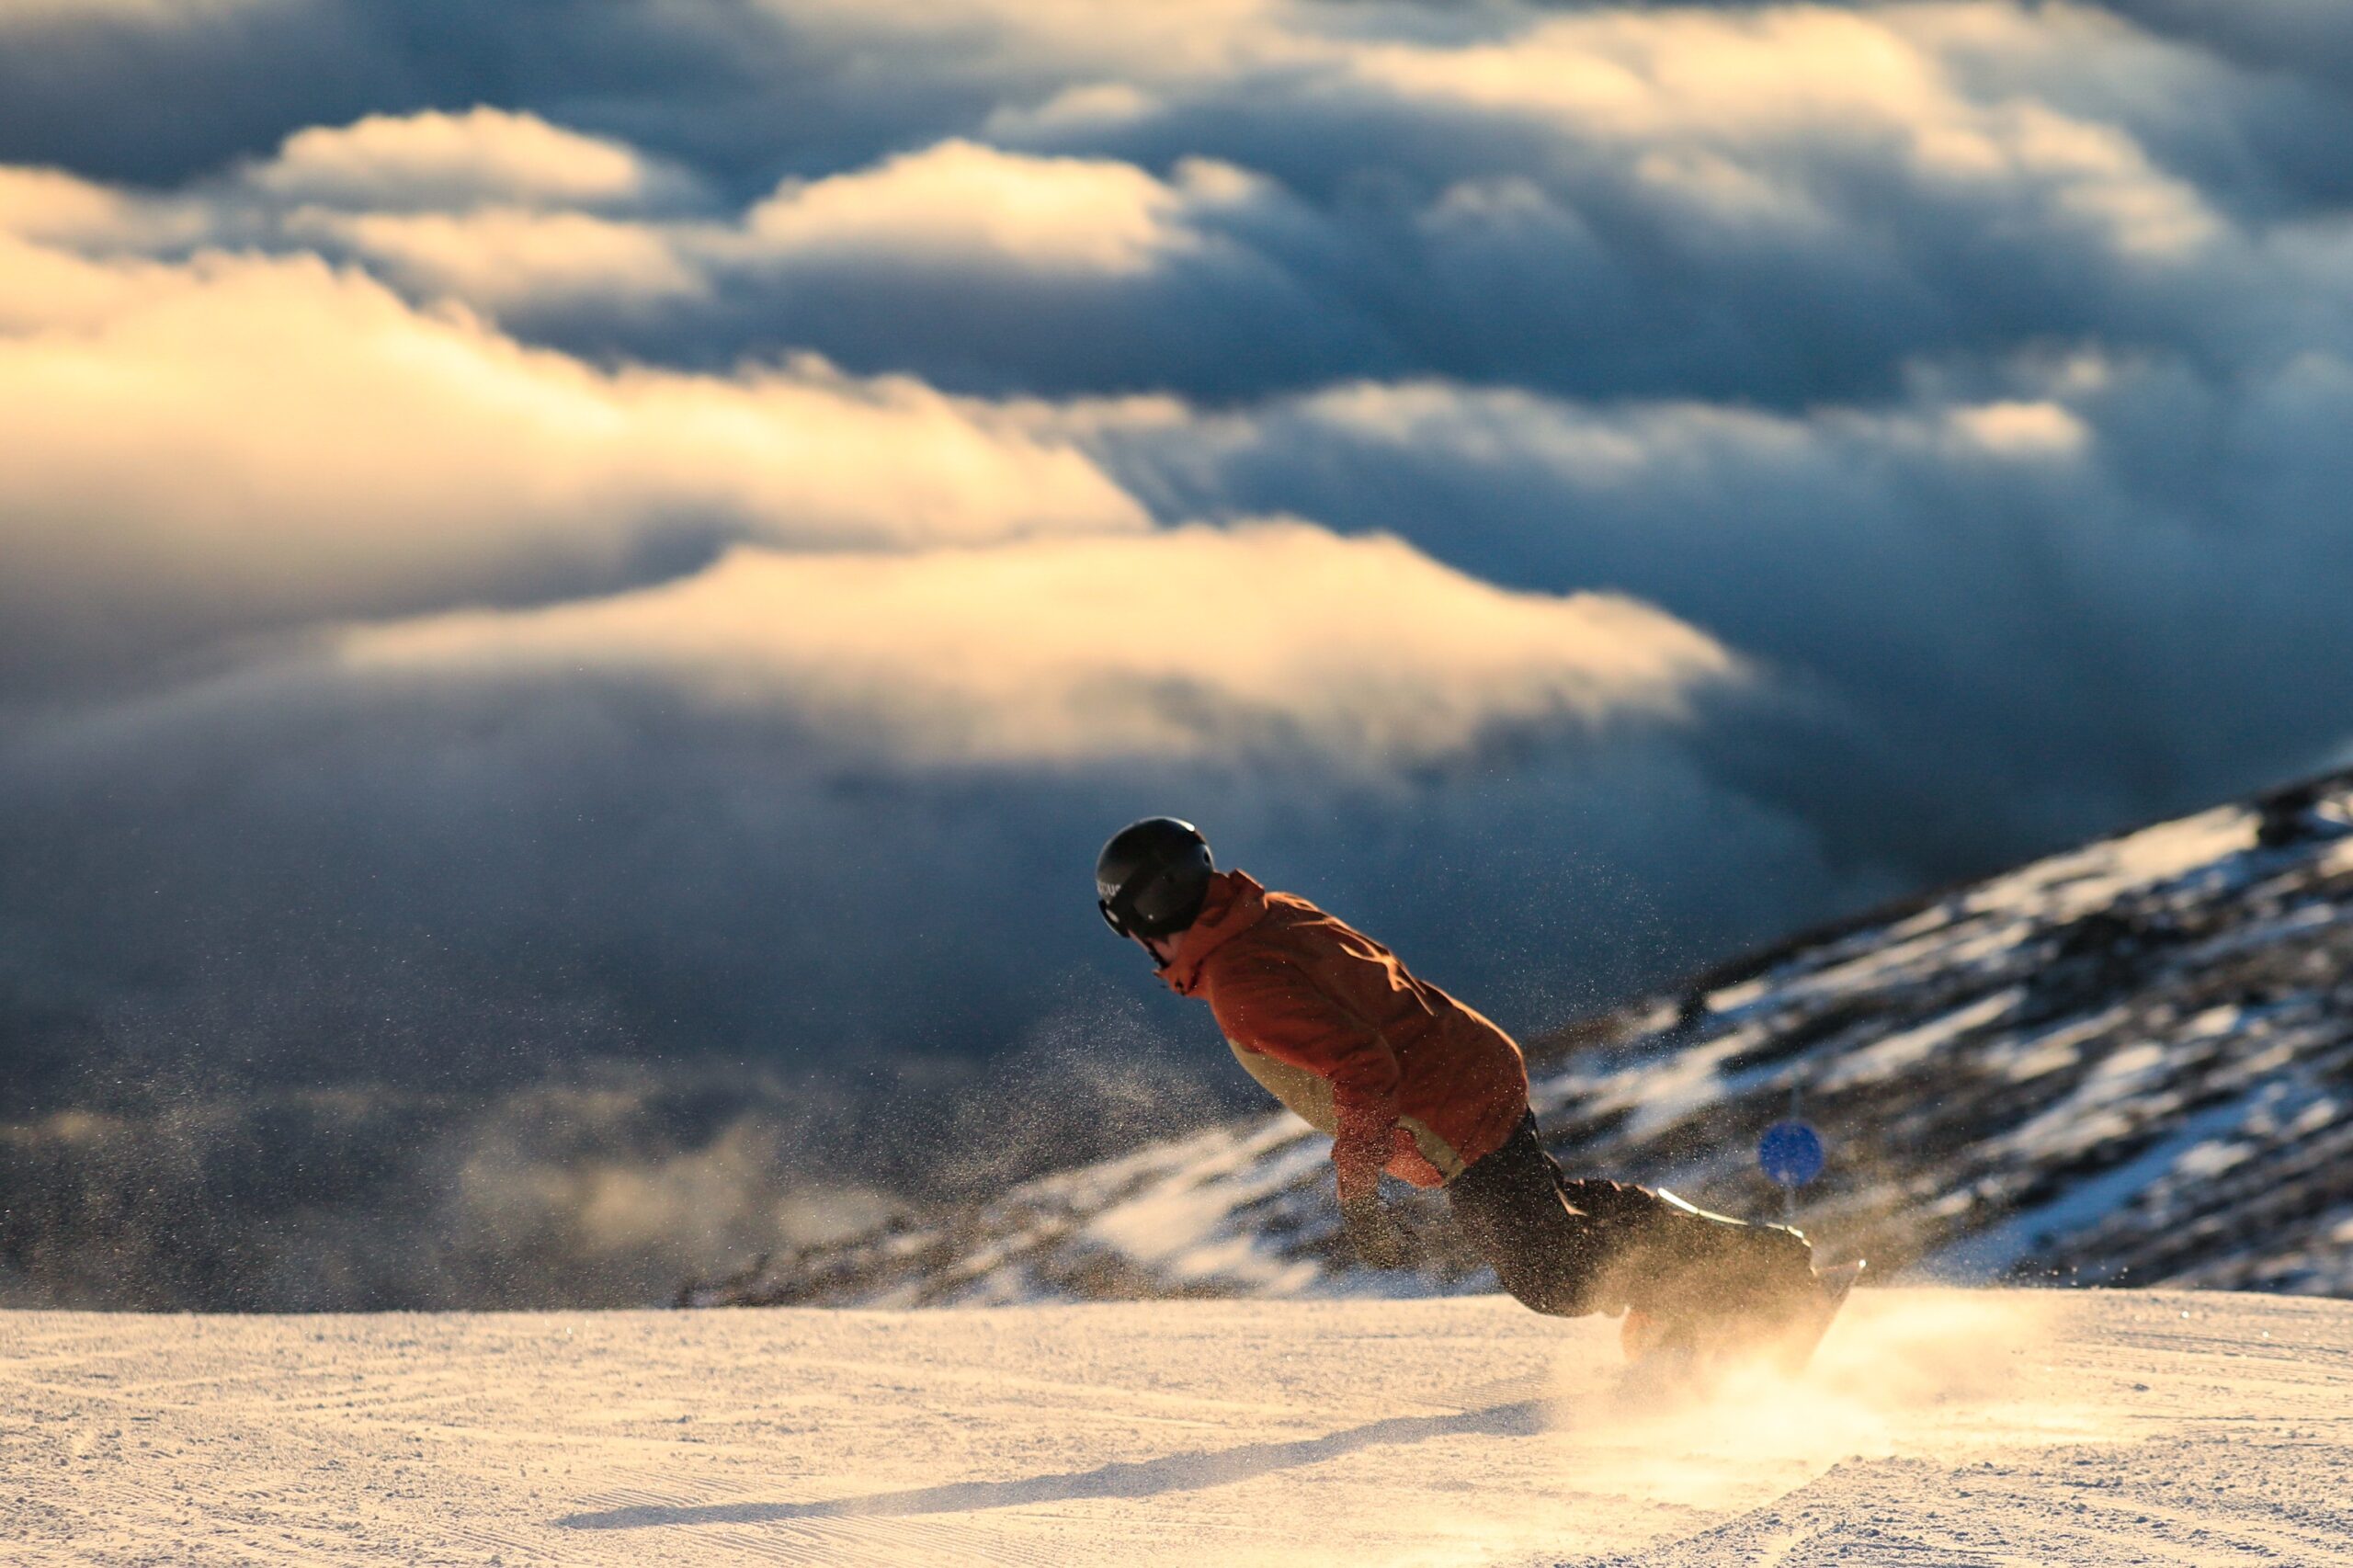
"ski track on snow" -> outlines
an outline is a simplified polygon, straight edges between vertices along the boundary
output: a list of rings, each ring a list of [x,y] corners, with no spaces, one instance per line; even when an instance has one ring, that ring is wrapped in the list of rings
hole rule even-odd
[[[1608,1321],[1545,1321],[1497,1298],[1375,1301],[1132,1303],[917,1313],[813,1311],[205,1318],[32,1312],[0,1315],[0,1555],[21,1563],[1124,1563],[1841,1565],[2353,1563],[2353,1302],[2205,1293],[1913,1290],[1859,1292],[1803,1380],[1739,1380],[1706,1400],[1644,1398],[1628,1387]]]

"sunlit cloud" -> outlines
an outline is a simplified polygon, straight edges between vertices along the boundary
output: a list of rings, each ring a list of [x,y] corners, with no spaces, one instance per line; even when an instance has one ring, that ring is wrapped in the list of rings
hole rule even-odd
[[[115,241],[124,236],[133,202],[117,191],[56,169],[0,167],[0,229],[26,239],[50,241]]]
[[[2091,437],[2086,424],[2068,409],[2049,401],[2023,402],[2010,401],[1957,409],[1949,415],[1953,427],[1965,440],[1995,456],[2016,458],[2069,458],[2080,455]]]
[[[137,253],[188,244],[207,237],[218,222],[218,214],[204,200],[135,194],[55,169],[0,165],[0,234],[97,255]]]
[[[227,187],[197,183],[177,201],[210,211],[217,244],[318,249],[367,266],[417,297],[456,297],[522,330],[597,356],[711,358],[748,340],[813,348],[863,369],[901,369],[973,389],[1167,386],[1216,397],[1416,369],[1574,389],[1797,397],[1801,361],[1847,396],[1886,383],[1907,354],[1985,351],[2009,335],[2135,331],[2179,315],[2184,290],[2216,295],[2206,334],[2226,335],[2278,263],[2157,151],[2235,157],[2226,136],[2164,105],[2178,97],[2233,104],[2247,85],[2225,68],[2086,11],[2029,16],[2006,5],[1495,14],[1441,24],[1423,13],[1243,6],[1199,21],[1235,43],[1205,64],[1063,80],[1074,67],[1040,42],[1077,17],[977,4],[908,42],[907,70],[982,70],[983,47],[953,68],[930,52],[949,34],[1029,39],[1035,76],[1007,77],[979,125],[1008,145],[955,134],[783,182],[732,211],[673,164],[620,141],[514,110],[381,116],[295,132]],[[772,17],[883,48],[828,6],[778,6]],[[1385,180],[1330,187],[1349,146]],[[1248,356],[1205,350],[1210,331],[1251,343]]]
[[[311,0],[8,0],[0,6],[0,30],[54,28],[63,31],[79,26],[129,23],[157,28],[199,28],[230,17],[260,12],[295,10]]]
[[[1514,594],[1453,573],[1394,539],[1342,540],[1302,523],[1264,523],[1226,530],[1197,527],[1130,538],[1049,540],[906,556],[801,555],[743,549],[695,578],[620,597],[519,613],[465,614],[348,634],[339,655],[353,669],[557,680],[583,675],[659,679],[692,701],[786,715],[846,744],[877,744],[910,762],[1058,765],[1304,753],[1386,766],[1464,755],[1495,733],[1564,724],[1586,729],[1617,716],[1678,717],[1692,688],[1733,680],[1737,662],[1710,637],[1619,596]]]
[[[522,591],[571,576],[608,574],[666,537],[744,538],[813,547],[916,547],[1051,532],[1132,530],[1144,525],[1141,508],[1074,449],[908,380],[855,381],[810,359],[721,377],[598,368],[517,343],[462,312],[419,311],[365,276],[309,259],[205,255],[186,265],[89,262],[33,247],[31,317],[0,338],[0,426],[9,429],[13,458],[0,472],[0,528],[13,567],[1,592],[17,615],[85,634],[139,607],[233,628],[250,616],[270,622]]]
[[[655,227],[578,212],[494,207],[463,213],[344,212],[313,209],[298,210],[286,221],[288,233],[363,259],[395,284],[419,296],[459,298],[494,312],[586,303],[622,308],[700,296],[708,292],[708,274],[683,256],[674,238]]]
[[[1032,157],[958,140],[892,160],[877,167],[810,183],[791,182],[748,212],[746,225],[752,247],[779,257],[839,258],[861,256],[904,265],[1017,266],[1053,271],[1135,272],[1188,241],[1179,221],[1187,193],[1124,162]],[[1244,183],[1236,172],[1199,166],[1184,171],[1182,184],[1214,196]]]
[[[1636,177],[1675,200],[1734,225],[1766,215],[1812,212],[1809,187],[1892,152],[1925,198],[2002,189],[2040,204],[2050,220],[2080,224],[2124,255],[2154,258],[2182,256],[2219,231],[2193,187],[2156,168],[2129,133],[2027,99],[1972,91],[1949,53],[1957,42],[1979,51],[2044,52],[2074,37],[2090,47],[2112,40],[2119,28],[2097,13],[2063,11],[2039,26],[2003,7],[1918,7],[1873,12],[1810,7],[1637,12],[1600,9],[1547,22],[1505,40],[1449,49],[1387,43],[1355,53],[1348,69],[1364,85],[1418,101],[1543,121],[1585,142],[1631,149]]]
[[[369,116],[347,126],[309,128],[288,137],[274,157],[249,167],[243,176],[255,187],[290,203],[317,203],[372,211],[421,210],[460,210],[480,206],[628,207],[690,191],[691,178],[623,143],[552,125],[536,115],[477,107],[466,112]]]

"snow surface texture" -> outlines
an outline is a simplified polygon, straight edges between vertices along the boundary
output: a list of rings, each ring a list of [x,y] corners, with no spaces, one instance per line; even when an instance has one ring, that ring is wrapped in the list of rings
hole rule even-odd
[[[1416,1301],[1168,1302],[920,1313],[808,1311],[270,1317],[0,1313],[0,1555],[12,1563],[822,1563],[1741,1564],[2347,1564],[2353,1553],[2353,1303],[2222,1293],[1910,1290],[1859,1295],[1803,1380],[1739,1381],[1707,1402],[1639,1394],[1628,1383],[1608,1320],[1543,1320],[1499,1298]]]
[[[1755,1169],[1756,1138],[1799,1096],[1830,1144],[1830,1165],[1794,1214],[1829,1258],[1868,1255],[1881,1278],[2025,1278],[2353,1294],[2353,784],[2346,774],[2098,843],[1779,948],[1586,1029],[1563,1065],[1537,1074],[1532,1098],[1553,1151],[1572,1171],[1650,1181],[1727,1211],[1780,1217],[1780,1199]],[[1424,1251],[1415,1271],[1383,1278],[1355,1267],[1338,1246],[1324,1139],[1279,1112],[1032,1181],[937,1224],[892,1224],[842,1243],[764,1260],[737,1278],[688,1289],[689,1303],[961,1304],[1185,1296],[1288,1298],[1489,1290],[1493,1277],[1460,1250],[1438,1199],[1395,1192]]]

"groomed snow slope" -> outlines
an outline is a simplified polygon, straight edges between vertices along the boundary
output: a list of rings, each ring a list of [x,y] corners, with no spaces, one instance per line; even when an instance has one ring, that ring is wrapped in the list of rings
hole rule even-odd
[[[2353,1563],[2353,1302],[2245,1295],[1902,1290],[1860,1293],[1804,1381],[1744,1383],[1701,1404],[1638,1399],[1625,1387],[1609,1322],[1540,1320],[1501,1299],[1143,1303],[917,1313],[807,1311],[268,1318],[0,1314],[0,1536],[11,1563],[1213,1563],[2071,1564]]]

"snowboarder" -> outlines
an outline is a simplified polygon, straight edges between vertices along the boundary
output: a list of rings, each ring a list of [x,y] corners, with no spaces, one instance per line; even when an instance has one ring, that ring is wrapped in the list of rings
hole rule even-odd
[[[1850,1276],[1817,1279],[1806,1240],[1791,1228],[1750,1224],[1701,1211],[1669,1194],[1608,1180],[1568,1177],[1542,1146],[1529,1102],[1525,1060],[1511,1037],[1479,1013],[1408,971],[1388,949],[1300,897],[1268,891],[1240,870],[1218,871],[1204,836],[1189,824],[1163,816],[1138,821],[1111,838],[1097,862],[1098,908],[1114,931],[1144,946],[1174,991],[1207,1001],[1240,1064],[1290,1110],[1330,1136],[1344,1233],[1361,1259],[1378,1268],[1402,1266],[1407,1246],[1378,1196],[1383,1172],[1418,1187],[1445,1188],[1455,1221],[1512,1296],[1537,1312],[1563,1316],[1628,1312],[1624,1334],[1630,1356],[1658,1347],[1688,1349],[1733,1325],[1764,1335],[1828,1317]]]

